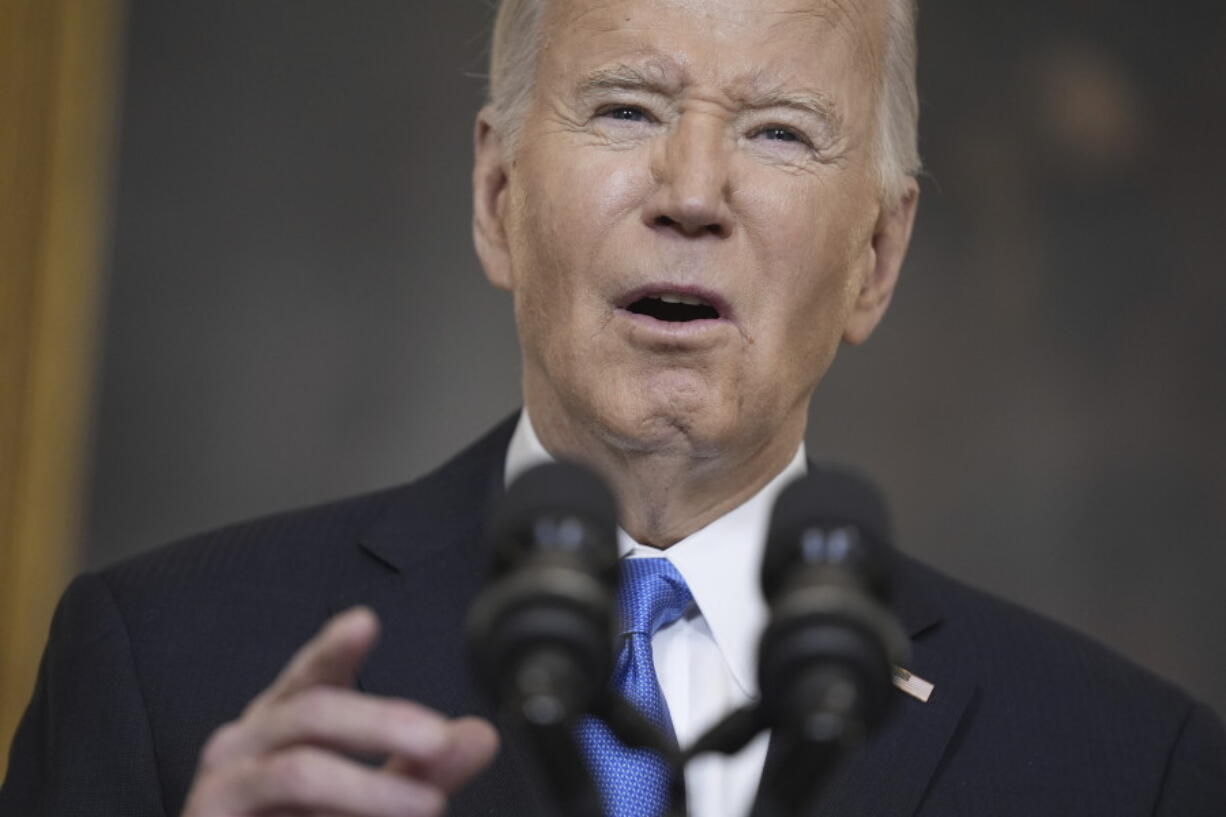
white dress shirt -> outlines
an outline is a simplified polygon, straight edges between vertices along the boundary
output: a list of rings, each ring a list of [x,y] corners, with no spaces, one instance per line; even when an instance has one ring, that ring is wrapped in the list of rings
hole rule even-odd
[[[756,666],[757,643],[768,614],[759,586],[759,572],[771,508],[780,490],[807,471],[803,442],[790,463],[754,496],[730,512],[663,551],[637,543],[622,528],[617,531],[622,558],[668,558],[686,581],[695,602],[682,618],[658,631],[651,641],[655,667],[680,745],[687,746],[730,711],[757,699]],[[746,817],[753,802],[766,754],[767,734],[760,735],[736,756],[709,754],[694,759],[685,770],[689,810],[691,817]],[[539,440],[524,409],[507,452],[505,478],[508,484],[522,471],[552,459]]]

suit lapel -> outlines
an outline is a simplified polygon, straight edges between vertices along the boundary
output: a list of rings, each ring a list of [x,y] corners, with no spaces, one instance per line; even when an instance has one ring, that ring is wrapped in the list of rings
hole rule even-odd
[[[899,691],[891,719],[835,772],[828,787],[821,794],[813,814],[822,817],[851,814],[902,817],[915,814],[934,774],[966,713],[976,687],[970,679],[957,676],[957,669],[933,663],[921,645],[916,645],[913,664],[916,672],[936,686],[928,703],[921,702]]]
[[[381,639],[359,674],[358,688],[373,694],[411,699],[450,715],[475,715],[493,721],[503,736],[503,748],[492,767],[454,797],[449,814],[540,813],[539,795],[527,782],[528,757],[508,735],[507,723],[494,712],[490,701],[469,681],[464,624],[468,608],[485,581],[489,560],[485,542],[485,525],[502,491],[505,456],[517,418],[516,414],[433,474],[412,485],[362,537],[357,558],[364,562],[364,582],[354,582],[331,602],[335,611],[358,603],[371,606],[381,620]]]
[[[438,470],[410,486],[361,537],[359,558],[367,564],[367,580],[334,602],[339,607],[361,602],[372,607],[381,618],[381,640],[360,674],[360,683],[372,692],[393,695],[412,694],[445,711],[457,712],[472,702],[465,667],[463,623],[470,602],[480,588],[488,563],[484,541],[484,525],[502,489],[502,468],[514,416]]]
[[[924,637],[941,625],[943,615],[939,601],[908,558],[899,555],[893,608],[912,641],[912,657],[906,669],[935,685],[930,698],[924,703],[896,689],[894,707],[886,723],[833,770],[809,812],[814,817],[834,817],[853,814],[865,817],[907,817],[916,813],[929,785],[962,722],[970,716],[977,685],[965,667],[952,665],[940,651],[929,646]],[[769,768],[780,761],[777,742],[771,741],[766,763]]]
[[[539,813],[540,795],[529,782],[530,759],[511,735],[508,724],[470,681],[463,624],[468,607],[484,580],[484,561],[467,556],[468,545],[456,540],[452,552],[441,552],[410,567],[407,574],[395,574],[365,589],[362,600],[377,612],[383,625],[380,643],[360,674],[358,685],[365,692],[414,700],[451,716],[472,715],[494,722],[501,736],[502,747],[493,765],[454,797],[447,813],[455,815],[513,813]],[[472,532],[479,539],[481,531]]]

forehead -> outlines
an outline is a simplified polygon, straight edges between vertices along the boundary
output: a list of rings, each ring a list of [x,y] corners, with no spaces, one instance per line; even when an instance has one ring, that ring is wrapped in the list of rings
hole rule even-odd
[[[543,44],[546,57],[541,66],[559,78],[573,78],[577,72],[609,60],[663,55],[692,81],[738,78],[810,74],[802,80],[856,72],[876,77],[883,49],[887,0],[550,0],[545,18]]]

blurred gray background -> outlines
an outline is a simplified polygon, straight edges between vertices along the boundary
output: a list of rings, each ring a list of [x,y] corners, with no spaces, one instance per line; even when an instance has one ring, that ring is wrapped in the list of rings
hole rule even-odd
[[[962,578],[1085,630],[1226,711],[1226,274],[1220,247],[1226,232],[1226,12],[1220,2],[942,0],[923,5],[921,31],[922,147],[928,165],[917,236],[891,316],[867,347],[845,351],[815,399],[809,451],[872,471],[893,498],[902,547]],[[101,364],[86,560],[93,567],[221,523],[404,481],[430,469],[517,406],[519,369],[509,298],[485,284],[470,244],[470,121],[480,101],[491,9],[485,0],[198,0],[132,2],[115,226]]]

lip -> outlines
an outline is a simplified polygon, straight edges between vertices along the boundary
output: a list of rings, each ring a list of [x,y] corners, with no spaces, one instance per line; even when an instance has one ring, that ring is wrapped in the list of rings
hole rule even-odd
[[[712,324],[735,321],[732,308],[728,301],[719,293],[709,289],[690,285],[663,283],[651,283],[634,289],[626,293],[616,300],[615,305],[619,310],[625,311],[633,317],[643,317],[655,323],[662,323],[668,325],[684,326],[690,324]],[[664,294],[673,294],[700,299],[715,309],[720,314],[718,319],[702,319],[685,322],[667,322],[629,312],[629,306],[643,298],[660,296]]]
[[[635,288],[614,301],[617,316],[627,319],[632,341],[659,350],[698,349],[719,342],[725,330],[734,326],[733,311],[726,298],[713,290],[687,285],[663,283],[654,283]],[[675,294],[699,299],[714,308],[719,314],[719,318],[706,318],[687,321],[667,321],[630,311],[629,306],[642,298],[658,296],[664,294]]]

